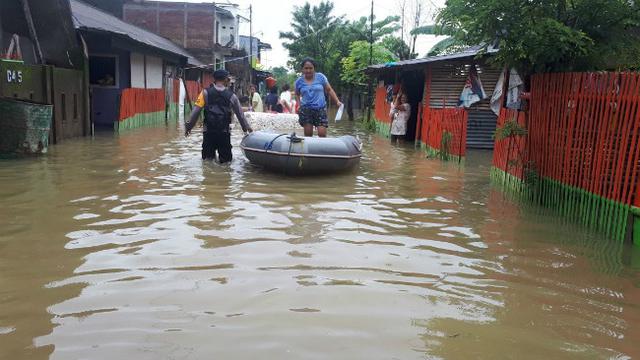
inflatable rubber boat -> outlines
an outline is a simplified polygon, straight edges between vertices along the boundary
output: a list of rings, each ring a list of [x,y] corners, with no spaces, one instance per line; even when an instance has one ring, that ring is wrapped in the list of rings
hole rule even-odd
[[[240,145],[245,155],[251,163],[275,171],[290,175],[297,175],[336,172],[348,170],[360,162],[362,144],[358,139],[352,136],[343,136],[335,138],[299,137],[294,134],[283,134],[261,131],[256,131],[244,137]]]

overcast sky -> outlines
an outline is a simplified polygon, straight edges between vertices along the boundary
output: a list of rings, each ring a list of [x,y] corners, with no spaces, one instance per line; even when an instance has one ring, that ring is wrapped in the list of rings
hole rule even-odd
[[[262,41],[271,44],[272,50],[263,55],[263,65],[267,68],[279,66],[285,66],[288,59],[288,52],[282,47],[282,41],[279,37],[279,31],[290,31],[291,14],[295,6],[301,6],[305,2],[298,0],[273,0],[269,1],[243,0],[228,1],[224,0],[216,3],[234,3],[240,5],[240,9],[247,9],[245,16],[249,16],[248,7],[252,3],[253,11],[253,34]],[[370,14],[371,6],[371,0],[342,0],[334,2],[334,16],[346,14],[348,19],[353,20]],[[400,15],[400,0],[374,0],[374,14],[378,20],[390,15]],[[413,2],[420,1],[424,4],[426,13],[433,15],[437,8],[443,6],[445,0],[405,0],[408,8],[405,14],[410,14]],[[434,36],[419,36],[415,46],[417,51],[421,57],[439,40]],[[241,24],[240,31],[241,35],[249,35],[249,24]],[[432,23],[432,16],[424,16],[423,24]],[[313,5],[319,4],[321,0],[308,0]],[[189,2],[206,2],[201,0],[185,0]]]

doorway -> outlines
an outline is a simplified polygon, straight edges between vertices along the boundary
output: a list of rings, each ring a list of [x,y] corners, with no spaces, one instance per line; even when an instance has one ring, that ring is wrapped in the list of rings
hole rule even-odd
[[[411,142],[415,141],[418,121],[418,115],[424,93],[425,78],[424,71],[416,71],[409,71],[405,72],[400,75],[400,80],[407,95],[411,109],[411,113],[407,125],[407,132],[404,139]]]

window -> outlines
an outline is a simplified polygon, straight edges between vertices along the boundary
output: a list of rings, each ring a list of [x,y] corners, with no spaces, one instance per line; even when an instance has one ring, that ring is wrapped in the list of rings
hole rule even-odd
[[[118,71],[117,57],[112,55],[97,55],[89,57],[90,84],[95,86],[112,87],[118,87],[117,75]]]

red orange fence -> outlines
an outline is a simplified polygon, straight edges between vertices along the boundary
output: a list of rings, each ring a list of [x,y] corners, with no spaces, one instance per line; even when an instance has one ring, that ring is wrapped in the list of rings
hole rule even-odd
[[[375,99],[375,117],[378,122],[389,124],[390,120],[389,114],[391,109],[391,104],[387,102],[387,89],[383,86],[379,86],[376,88]]]
[[[186,86],[188,94],[189,100],[193,102],[197,99],[198,95],[202,92],[203,88],[199,82],[190,80],[186,82]]]
[[[437,109],[429,108],[427,103],[424,107],[422,112],[420,141],[424,143],[428,148],[428,152],[434,152],[445,158],[449,155],[460,157],[464,157],[466,153],[467,123],[468,117],[468,112],[462,108],[447,108]]]
[[[520,179],[524,179],[524,169],[527,158],[527,145],[526,138],[522,136],[512,136],[503,138],[495,137],[493,162],[493,166],[503,171]],[[510,109],[502,108],[497,120],[497,128],[503,128],[509,122],[513,122],[526,129],[526,123],[525,119],[526,113]]]
[[[531,100],[526,127],[529,134],[521,139],[496,141],[494,156],[494,166],[531,184],[527,188],[528,194],[535,202],[558,209],[606,232],[617,238],[623,238],[626,234],[630,206],[640,204],[639,181],[640,173],[640,73],[565,73],[561,74],[540,74],[532,77],[531,88]],[[508,159],[515,156],[524,168],[509,168]],[[515,114],[503,110],[499,122],[499,127]],[[518,155],[512,152],[514,142],[526,149]],[[518,122],[522,121],[524,115],[517,114]]]
[[[632,204],[632,198],[636,196],[630,186],[637,183],[640,152],[640,112],[637,107],[640,100],[640,74],[624,73],[584,73],[582,74],[550,74],[534,77],[532,87],[532,94],[546,94],[532,98],[531,111],[530,140],[532,148],[546,147],[558,152],[531,152],[531,160],[540,165],[541,175],[575,186],[609,199],[626,204]]]
[[[119,121],[123,121],[138,114],[165,111],[165,102],[164,89],[152,89],[130,88],[122,90],[120,105]]]
[[[179,103],[180,90],[181,82],[179,79],[172,79],[173,84],[172,89],[172,102],[177,103]]]

